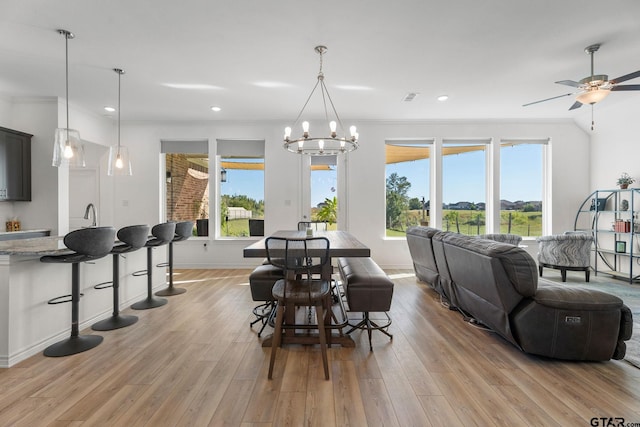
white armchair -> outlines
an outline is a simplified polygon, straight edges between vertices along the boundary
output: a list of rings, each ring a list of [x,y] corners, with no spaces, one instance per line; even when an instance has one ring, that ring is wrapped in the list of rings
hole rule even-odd
[[[590,273],[590,254],[593,238],[590,234],[582,233],[568,232],[561,235],[542,236],[536,239],[539,245],[538,260],[539,275],[542,277],[543,267],[558,269],[561,271],[562,282],[566,282],[566,271],[585,271],[585,281],[589,283]]]

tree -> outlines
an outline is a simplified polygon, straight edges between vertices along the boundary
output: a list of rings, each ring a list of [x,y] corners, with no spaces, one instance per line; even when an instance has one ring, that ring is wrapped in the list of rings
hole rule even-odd
[[[316,215],[317,219],[321,221],[325,221],[331,224],[337,222],[337,197],[334,196],[333,199],[326,198]]]
[[[415,197],[410,199],[409,200],[409,209],[412,210],[419,210],[423,209],[423,205],[419,198]]]
[[[409,203],[407,193],[411,186],[406,177],[400,177],[397,173],[393,172],[386,180],[386,227],[389,229],[398,229],[402,230],[402,214],[409,208]]]

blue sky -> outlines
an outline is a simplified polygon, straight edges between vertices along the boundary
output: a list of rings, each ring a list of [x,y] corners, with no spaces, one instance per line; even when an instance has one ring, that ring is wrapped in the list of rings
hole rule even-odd
[[[521,200],[542,200],[542,146],[534,144],[522,144],[514,147],[504,147],[501,152],[501,198],[512,201]],[[453,203],[461,201],[478,202],[485,202],[484,176],[485,154],[482,150],[463,154],[444,156],[443,161],[443,203]],[[222,184],[222,193],[227,194],[244,194],[257,200],[264,199],[263,179],[264,171],[246,171],[229,169],[227,173],[227,182]],[[428,199],[429,160],[420,160],[387,166],[386,176],[395,171],[401,176],[406,176],[411,185],[408,196]],[[337,188],[336,175],[335,171],[317,171],[312,174],[312,206],[315,206],[326,198],[332,198],[336,193],[331,190]]]
[[[524,144],[514,147],[504,147],[501,152],[501,198],[512,201],[521,200],[542,200],[542,154],[541,145],[529,144]],[[482,150],[461,154],[444,156],[443,161],[443,202],[448,204],[461,201],[476,202],[486,202],[485,187],[485,154]],[[429,159],[389,165],[386,172],[387,177],[394,172],[406,177],[412,185],[408,193],[410,197],[428,200],[429,172]]]

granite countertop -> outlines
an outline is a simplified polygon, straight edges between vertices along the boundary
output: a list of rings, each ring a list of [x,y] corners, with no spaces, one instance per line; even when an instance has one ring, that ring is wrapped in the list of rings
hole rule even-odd
[[[62,254],[66,252],[71,252],[64,244],[62,236],[51,236],[49,237],[43,237],[27,239],[0,241],[0,255],[29,255],[33,256],[56,255]]]
[[[36,233],[49,232],[51,231],[48,229],[29,229],[29,230],[9,231],[0,231],[0,235],[20,235],[32,233]]]

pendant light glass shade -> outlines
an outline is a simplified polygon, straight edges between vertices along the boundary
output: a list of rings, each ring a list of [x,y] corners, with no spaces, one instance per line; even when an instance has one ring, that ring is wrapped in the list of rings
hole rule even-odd
[[[52,166],[59,167],[63,165],[71,167],[86,167],[84,145],[77,130],[69,129],[69,80],[68,51],[68,40],[74,38],[74,34],[66,30],[61,29],[57,32],[65,37],[65,66],[66,88],[66,128],[57,128],[55,132]]]
[[[111,146],[109,151],[108,174],[110,176],[119,175],[124,176],[128,176],[132,175],[132,171],[128,148],[124,146],[120,145],[121,146]]]
[[[58,167],[65,165],[72,167],[86,167],[84,145],[77,130],[64,128],[58,128],[55,132],[55,137],[52,165]]]
[[[110,147],[108,166],[108,175],[111,176],[117,175],[122,176],[132,176],[132,170],[128,148],[121,145],[120,140],[121,128],[120,121],[121,101],[120,103],[121,93],[121,76],[126,72],[123,70],[115,67],[114,70],[118,75],[118,108],[117,135],[117,145]]]

